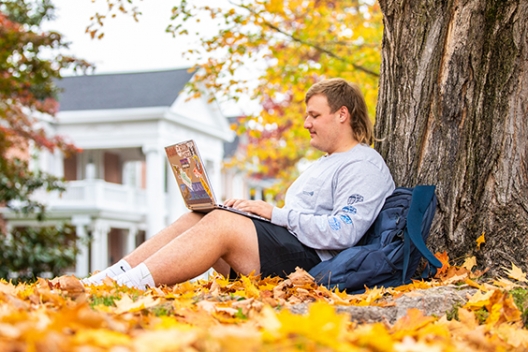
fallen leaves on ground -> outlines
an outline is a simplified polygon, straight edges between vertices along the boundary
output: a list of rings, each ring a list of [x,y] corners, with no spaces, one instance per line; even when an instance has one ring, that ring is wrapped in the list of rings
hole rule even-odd
[[[36,283],[15,285],[0,280],[0,351],[149,351],[347,351],[515,351],[528,349],[528,331],[524,326],[526,307],[517,307],[516,295],[527,295],[526,274],[514,265],[504,271],[507,277],[485,282],[481,278],[482,272],[472,271],[476,264],[475,258],[469,258],[459,267],[449,265],[447,254],[437,254],[445,264],[435,279],[430,281],[416,281],[407,285],[394,288],[372,288],[362,294],[352,295],[317,285],[309,274],[299,268],[286,279],[244,276],[232,282],[217,274],[206,281],[187,282],[173,286],[163,286],[141,291],[118,285],[108,279],[102,286],[84,285],[74,276],[64,276],[52,280],[38,279]],[[392,325],[387,322],[361,324],[353,321],[348,313],[337,313],[336,306],[375,306],[381,309],[392,304],[387,298],[404,294],[412,296],[414,290],[425,289],[448,284],[477,288],[476,293],[467,298],[465,305],[454,309],[443,316],[426,316],[419,308],[412,308]],[[301,303],[307,305],[307,314],[294,313],[290,308]]]

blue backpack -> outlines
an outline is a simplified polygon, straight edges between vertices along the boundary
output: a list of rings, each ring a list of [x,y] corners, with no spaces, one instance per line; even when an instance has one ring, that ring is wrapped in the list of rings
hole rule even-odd
[[[409,283],[423,256],[428,262],[422,275],[424,279],[433,276],[442,264],[425,245],[436,209],[435,186],[420,186],[412,188],[399,187],[387,198],[383,207],[375,221],[358,244],[341,252],[331,259],[318,264],[309,271],[318,283],[331,288],[336,287],[349,293],[360,293],[365,291],[365,287],[391,287]]]

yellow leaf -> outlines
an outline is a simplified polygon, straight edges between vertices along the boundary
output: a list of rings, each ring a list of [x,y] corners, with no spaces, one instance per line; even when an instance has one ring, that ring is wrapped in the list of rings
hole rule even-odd
[[[517,284],[503,277],[498,277],[497,280],[493,280],[493,284],[500,287],[504,288],[506,290],[511,290],[520,285],[518,284]]]
[[[0,281],[0,292],[15,296],[17,291],[14,285],[10,283],[6,283],[2,281]]]
[[[476,266],[476,260],[475,256],[471,256],[473,257],[466,258],[466,259],[463,264],[462,267],[468,270],[469,271],[471,271],[474,266]]]
[[[269,309],[264,310],[265,317],[262,321],[262,325],[264,329],[263,335],[264,341],[273,341],[281,338],[294,337],[303,342],[309,342],[314,344],[313,351],[316,345],[319,350],[326,350],[321,347],[328,347],[332,350],[340,350],[339,346],[344,343],[349,320],[349,316],[345,314],[338,314],[333,306],[321,301],[317,301],[309,306],[308,312],[305,316],[293,313],[288,310],[283,310],[274,316],[273,311]]]
[[[381,323],[371,324],[359,325],[351,334],[351,338],[357,345],[372,351],[393,351],[394,340],[388,331],[385,325]]]
[[[119,314],[127,312],[135,312],[158,305],[160,301],[159,299],[154,300],[150,295],[141,297],[137,301],[133,301],[130,296],[125,294],[121,298],[121,299],[115,302],[116,307],[115,313]]]
[[[264,341],[272,341],[276,339],[280,336],[280,329],[282,324],[277,315],[275,310],[268,306],[266,306],[262,311],[261,317],[259,319],[259,324],[263,330],[263,337]]]
[[[520,350],[524,350],[528,349],[528,331],[524,329],[520,329],[511,325],[506,324],[502,324],[496,330],[498,335],[506,342],[512,346],[516,349]]]
[[[119,346],[130,346],[131,340],[129,336],[122,333],[117,332],[106,329],[82,329],[77,332],[73,338],[73,343],[77,345],[84,345],[95,346],[103,348],[107,348]]]
[[[243,328],[231,325],[219,325],[211,328],[210,331],[211,336],[215,338],[219,343],[218,351],[233,352],[240,352],[241,350],[248,351],[256,351],[260,350],[261,336],[259,332],[255,327],[247,326]]]
[[[375,287],[372,289],[366,289],[365,293],[361,295],[361,301],[357,304],[360,306],[367,306],[371,304],[382,297],[385,291],[384,288],[379,288]]]
[[[511,290],[512,289],[519,286],[519,284],[517,284],[505,278],[499,277],[499,278],[493,281],[493,284],[499,287],[501,287],[507,290]]]
[[[503,268],[506,272],[509,278],[511,278],[521,282],[528,282],[528,279],[526,278],[526,274],[519,268],[512,263],[512,269],[509,269]]]
[[[270,0],[267,4],[267,10],[271,13],[279,13],[283,11],[283,5],[284,1],[282,0]]]
[[[241,279],[242,282],[246,293],[245,297],[252,298],[257,298],[260,296],[260,292],[258,288],[253,284],[250,278],[246,276],[242,276]]]
[[[179,329],[166,329],[164,330],[146,331],[140,334],[133,340],[134,351],[182,351],[190,351],[197,350],[192,346],[200,339],[199,329],[187,329],[183,331]]]
[[[436,349],[431,349],[427,344],[421,341],[418,341],[413,338],[409,336],[405,336],[402,340],[403,341],[395,343],[394,348],[395,351],[428,351],[433,352],[440,351]]]
[[[472,296],[471,296],[464,306],[466,308],[474,310],[477,310],[489,304],[489,301],[494,292],[495,291],[489,291],[485,293],[485,294],[480,291],[478,291]]]
[[[482,285],[481,285],[474,281],[469,278],[466,277],[464,280],[464,282],[470,286],[478,289],[482,291],[487,291],[487,289]]]
[[[478,237],[476,241],[477,245],[477,249],[480,249],[480,247],[484,242],[485,244],[485,232],[482,232],[481,236]]]

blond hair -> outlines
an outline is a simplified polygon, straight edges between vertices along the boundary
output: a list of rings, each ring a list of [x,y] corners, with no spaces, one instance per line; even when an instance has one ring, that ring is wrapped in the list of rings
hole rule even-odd
[[[350,124],[352,128],[352,132],[353,136],[358,142],[370,145],[374,142],[373,124],[368,115],[367,107],[363,95],[357,86],[340,78],[334,78],[321,81],[313,85],[307,92],[305,98],[306,104],[312,96],[321,94],[326,97],[332,114],[342,107],[346,107],[350,115]]]

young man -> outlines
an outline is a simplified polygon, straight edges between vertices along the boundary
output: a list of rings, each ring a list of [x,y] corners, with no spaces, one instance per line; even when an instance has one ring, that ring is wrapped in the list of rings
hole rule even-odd
[[[309,167],[288,189],[284,207],[279,208],[262,201],[228,199],[224,204],[268,218],[272,222],[265,222],[222,210],[215,210],[205,215],[193,212],[187,213],[109,268],[82,281],[87,284],[98,284],[107,276],[114,278],[118,283],[143,289],[150,286],[183,282],[199,275],[212,267],[224,276],[241,274],[260,273],[262,277],[278,275],[284,277],[299,267],[309,270],[322,260],[328,260],[340,251],[357,243],[373,222],[383,205],[386,198],[394,189],[394,183],[387,167],[381,156],[369,146],[373,141],[373,127],[368,115],[364,98],[357,87],[341,79],[331,79],[317,83],[309,89],[305,97],[306,111],[304,126],[310,134],[311,146],[327,153]]]

